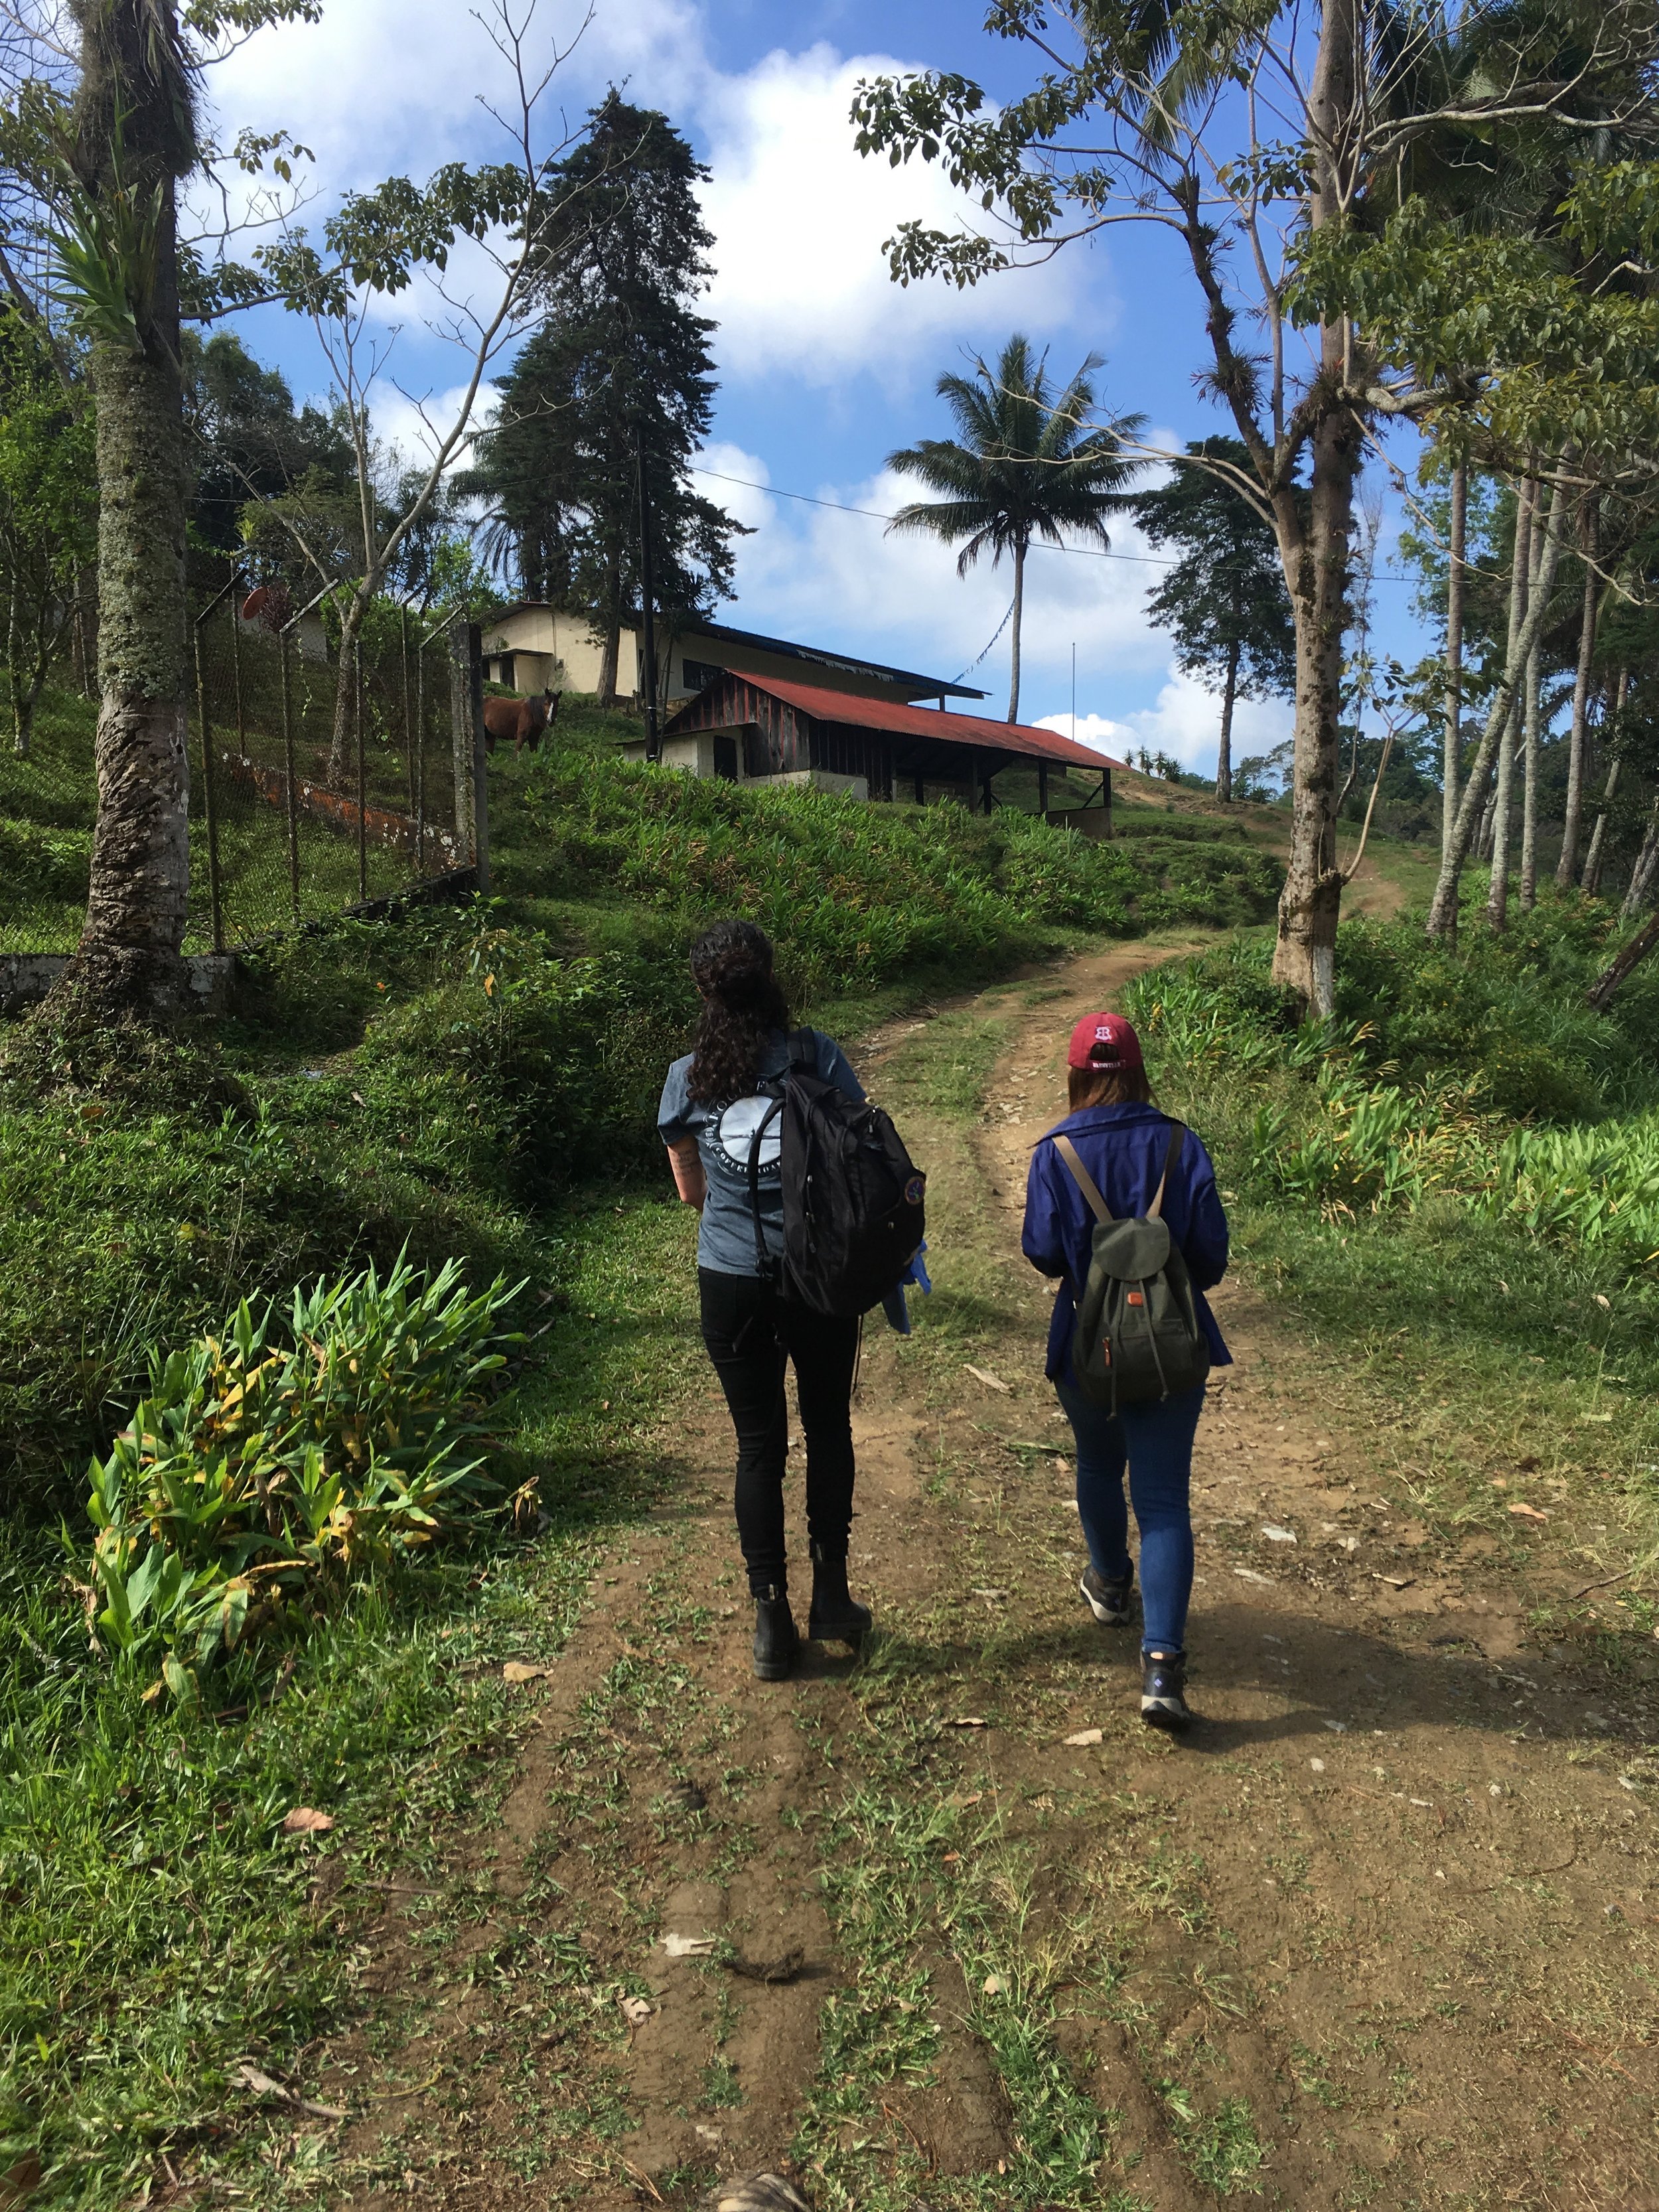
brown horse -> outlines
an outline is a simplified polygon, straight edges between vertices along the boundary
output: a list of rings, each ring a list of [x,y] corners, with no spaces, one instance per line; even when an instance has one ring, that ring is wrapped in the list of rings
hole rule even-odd
[[[513,739],[515,753],[521,753],[527,744],[532,750],[538,750],[543,732],[556,720],[560,695],[549,688],[538,697],[489,696],[483,702],[485,750],[493,752],[497,739]]]

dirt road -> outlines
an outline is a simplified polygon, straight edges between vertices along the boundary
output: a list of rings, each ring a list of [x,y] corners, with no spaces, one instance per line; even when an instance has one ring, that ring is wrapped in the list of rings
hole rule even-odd
[[[1579,2212],[1656,2207],[1659,1905],[1639,1740],[1654,1728],[1634,1685],[1617,1705],[1528,1635],[1533,1596],[1475,1540],[1431,1545],[1332,1371],[1249,1287],[1225,1286],[1215,1303],[1237,1362],[1213,1379],[1194,1462],[1200,1575],[1190,1635],[1198,1729],[1178,1746],[1139,1725],[1134,1636],[1096,1629],[1074,1589],[1082,1562],[1062,1425],[1040,1370],[1047,1294],[1017,1255],[1025,1152],[1060,1109],[1064,1036],[1153,953],[1122,948],[870,1041],[864,1064],[928,1165],[936,1296],[915,1340],[872,1335],[861,1387],[854,1581],[874,1602],[880,1632],[862,1665],[817,1647],[796,1681],[763,1687],[748,1673],[749,1615],[728,1522],[729,1431],[710,1387],[662,1440],[676,1474],[670,1502],[602,1562],[586,1616],[536,1701],[496,1816],[451,1847],[443,1881],[389,1907],[367,1942],[364,2025],[331,2051],[319,2096],[352,2112],[336,2144],[337,2195],[368,2206],[415,2191],[468,2206],[692,2204],[718,2175],[763,2165],[793,2172],[817,2205],[883,2212],[1074,2206],[1185,2212],[1234,2194],[1293,2208],[1525,2206]]]

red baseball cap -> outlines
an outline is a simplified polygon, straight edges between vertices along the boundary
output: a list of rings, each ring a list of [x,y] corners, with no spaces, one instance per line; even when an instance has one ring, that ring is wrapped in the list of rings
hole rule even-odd
[[[1144,1065],[1140,1045],[1135,1029],[1122,1017],[1103,1012],[1087,1016],[1077,1024],[1071,1036],[1066,1065],[1073,1069],[1141,1070]]]

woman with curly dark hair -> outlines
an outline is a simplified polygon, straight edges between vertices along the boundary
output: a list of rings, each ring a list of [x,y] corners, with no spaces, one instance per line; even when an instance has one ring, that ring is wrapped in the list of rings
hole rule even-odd
[[[782,1489],[788,1437],[785,1367],[793,1363],[806,1449],[806,1512],[814,1577],[807,1636],[859,1644],[870,1626],[870,1611],[849,1596],[846,1568],[855,1473],[849,1410],[860,1324],[790,1305],[779,1297],[775,1275],[784,1249],[779,1123],[775,1117],[760,1139],[757,1200],[751,1200],[750,1146],[773,1102],[762,1088],[782,1077],[789,1063],[789,1016],[765,933],[745,921],[718,922],[691,948],[690,971],[703,1003],[691,1053],[671,1066],[658,1117],[681,1200],[701,1209],[698,1261],[702,1335],[726,1395],[738,1443],[734,1510],[750,1589],[757,1604],[753,1667],[761,1680],[782,1680],[794,1667],[799,1644],[789,1603]],[[835,1041],[813,1030],[817,1074],[859,1102],[866,1094]]]

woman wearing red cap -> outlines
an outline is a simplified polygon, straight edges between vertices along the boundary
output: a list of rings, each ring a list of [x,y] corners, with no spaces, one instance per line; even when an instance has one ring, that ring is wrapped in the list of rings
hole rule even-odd
[[[1082,1394],[1072,1360],[1077,1297],[1088,1274],[1096,1217],[1054,1140],[1066,1138],[1112,1215],[1123,1218],[1146,1215],[1163,1184],[1161,1213],[1187,1266],[1212,1364],[1231,1364],[1231,1356],[1202,1294],[1225,1273],[1230,1237],[1209,1156],[1190,1130],[1170,1152],[1175,1124],[1152,1104],[1139,1038],[1123,1018],[1103,1012],[1077,1024],[1068,1050],[1069,1114],[1036,1146],[1030,1163],[1022,1248],[1043,1275],[1060,1278],[1049,1330],[1046,1369],[1075,1434],[1078,1509],[1091,1558],[1079,1587],[1098,1622],[1121,1626],[1130,1619],[1134,1571],[1127,1547],[1125,1470],[1139,1532],[1143,1627],[1142,1717],[1152,1725],[1180,1729],[1192,1718],[1185,1699],[1185,1631],[1194,1565],[1189,1494],[1193,1444],[1204,1398],[1203,1385],[1111,1413]]]

